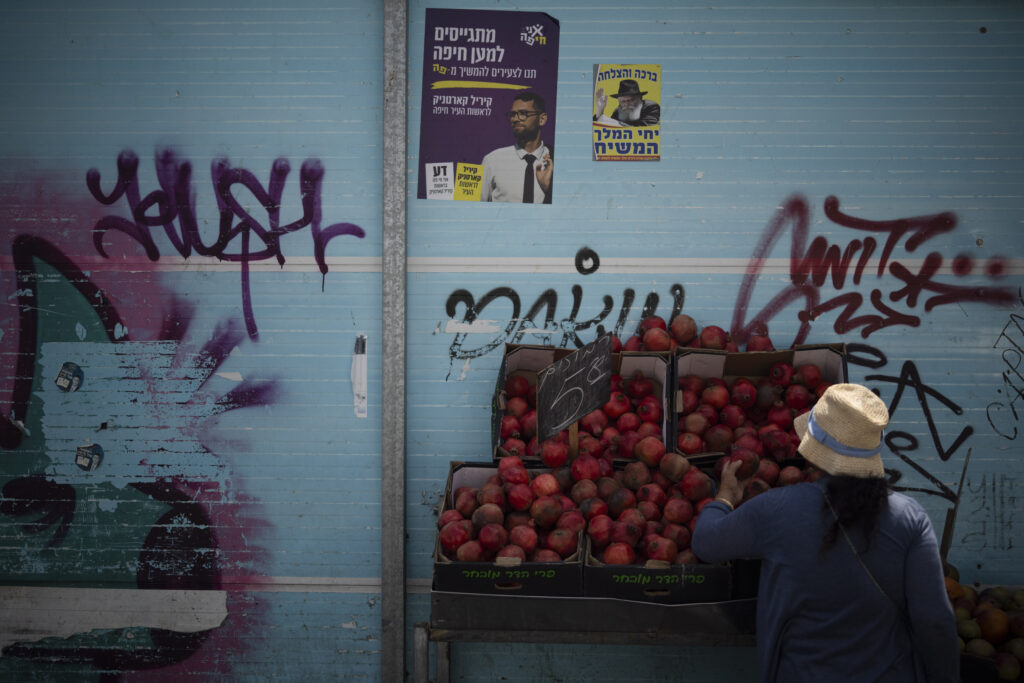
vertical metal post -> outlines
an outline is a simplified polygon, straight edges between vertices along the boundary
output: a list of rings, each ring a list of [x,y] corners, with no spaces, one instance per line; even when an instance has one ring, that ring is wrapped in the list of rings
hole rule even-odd
[[[381,562],[382,600],[381,632],[382,642],[381,680],[388,683],[406,680],[405,557],[405,512],[406,496],[405,467],[405,407],[406,213],[407,4],[406,0],[383,0],[383,167],[382,190],[383,197],[382,322],[382,500],[381,504],[382,528]]]

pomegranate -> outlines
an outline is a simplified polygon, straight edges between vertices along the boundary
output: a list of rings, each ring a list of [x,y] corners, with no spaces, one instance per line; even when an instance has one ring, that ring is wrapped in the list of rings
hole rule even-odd
[[[632,406],[628,397],[622,391],[612,391],[608,402],[604,404],[601,409],[609,419],[615,420],[625,413],[630,411]]]
[[[770,369],[768,377],[770,382],[775,385],[785,387],[789,385],[792,381],[794,370],[792,365],[784,361],[776,362]]]
[[[496,552],[508,543],[508,531],[501,525],[496,523],[492,523],[486,525],[479,530],[477,539],[484,550],[491,552]]]
[[[695,320],[690,316],[686,314],[678,314],[671,319],[669,326],[669,330],[671,335],[676,342],[681,345],[685,345],[694,339],[697,335],[697,325]]]
[[[579,507],[580,511],[588,521],[599,515],[607,515],[608,510],[607,503],[600,498],[596,497],[586,499],[580,502]]]
[[[650,502],[655,504],[660,509],[667,503],[667,496],[664,490],[658,485],[654,483],[650,483],[642,486],[638,489],[636,494],[638,502]],[[648,520],[652,518],[645,515]]]
[[[771,340],[767,335],[761,334],[753,334],[747,339],[746,351],[773,351],[775,348]]]
[[[645,316],[641,321],[639,331],[645,332],[654,329],[667,330],[667,326],[666,321],[662,317],[654,315]]]
[[[519,420],[513,415],[504,415],[501,420],[500,429],[500,436],[503,441],[511,437],[519,438],[521,435],[521,429]]]
[[[816,400],[816,396],[804,385],[794,383],[787,387],[784,393],[784,403],[791,409],[795,411],[801,411],[807,408]]]
[[[536,496],[550,496],[560,492],[561,488],[559,483],[555,476],[548,472],[542,472],[535,476],[530,483],[530,487]]]
[[[635,461],[627,464],[622,470],[623,474],[622,485],[631,490],[635,491],[652,481],[651,471],[646,463],[639,461]]]
[[[649,559],[663,561],[670,563],[675,561],[678,550],[675,542],[662,536],[655,536],[646,542],[644,549],[646,554]]]
[[[440,514],[438,521],[438,529],[443,528],[444,525],[452,521],[460,521],[464,519],[462,515],[458,510],[452,509],[446,509]]]
[[[581,454],[569,464],[572,477],[575,481],[579,481],[583,479],[592,479],[596,481],[600,476],[600,466],[595,457],[585,454]]]
[[[620,416],[616,421],[615,427],[622,433],[634,431],[638,428],[643,421],[637,413],[633,412],[627,412]]]
[[[723,328],[713,325],[708,325],[703,328],[698,336],[702,348],[724,350],[728,341],[730,340],[727,334]]]
[[[439,532],[439,541],[444,549],[449,552],[454,552],[460,546],[473,538],[474,528],[472,524],[469,520],[460,520],[447,523]]]
[[[639,403],[636,408],[637,415],[644,421],[660,424],[663,412],[661,399],[653,395],[646,395]]]
[[[587,527],[587,533],[594,547],[599,550],[608,545],[611,541],[611,532],[614,522],[607,514],[599,514],[589,520]]]
[[[684,476],[680,485],[682,491],[685,497],[692,502],[696,502],[710,496],[712,488],[712,482],[710,477],[698,468],[692,467]]]
[[[642,517],[646,520],[647,524],[659,521],[661,517],[661,509],[657,504],[652,501],[639,501],[636,508]]]
[[[802,482],[804,478],[803,472],[797,467],[793,465],[788,465],[780,470],[776,483],[777,486],[786,486]]]
[[[646,331],[642,337],[642,343],[644,348],[649,351],[666,351],[670,349],[673,340],[666,330],[658,328],[653,328]]]
[[[620,542],[616,542],[608,545],[605,549],[602,555],[602,560],[605,564],[614,565],[626,565],[634,563],[635,559],[635,552],[631,544]]]
[[[638,351],[642,350],[642,339],[639,335],[634,335],[629,337],[623,346],[623,350],[628,352],[633,351]]]
[[[556,523],[556,528],[568,529],[576,533],[584,530],[587,524],[586,520],[582,512],[578,509],[574,509],[564,511]]]
[[[634,456],[640,461],[650,467],[656,467],[664,455],[666,451],[665,445],[659,436],[647,436],[637,443],[634,449]]]
[[[522,439],[513,437],[506,439],[502,444],[500,448],[510,455],[519,457],[520,456],[525,456],[526,452],[526,444]]]
[[[521,397],[512,397],[506,401],[505,414],[514,416],[518,419],[520,419],[530,410],[530,406],[526,399]]]
[[[618,518],[624,510],[635,506],[637,501],[632,490],[624,486],[617,489],[610,494],[605,501],[608,507],[609,515],[614,518]]]
[[[691,373],[679,378],[679,388],[683,390],[689,390],[699,395],[704,388],[705,382],[703,378],[695,374]]]
[[[709,451],[716,451],[725,452],[729,450],[732,444],[733,438],[733,432],[731,428],[724,424],[717,424],[709,427],[704,434],[704,441]]]
[[[562,560],[576,552],[578,545],[578,536],[577,532],[567,528],[554,528],[547,536],[545,544],[547,548],[556,552]]]
[[[459,546],[456,551],[456,559],[461,562],[479,562],[485,560],[485,551],[479,541],[475,540],[470,540]]]
[[[694,511],[692,502],[687,497],[674,497],[666,500],[662,511],[663,519],[667,522],[677,524],[686,524],[693,517]]]
[[[813,392],[823,379],[820,368],[816,364],[810,363],[807,363],[796,366],[793,378],[793,382],[803,385]]]
[[[542,443],[540,453],[540,459],[546,465],[554,469],[562,465],[568,460],[569,450],[568,445],[560,441],[549,439]]]
[[[691,539],[691,534],[689,530],[684,524],[672,523],[665,523],[662,529],[662,535],[676,543],[677,549],[682,550],[689,548]]]
[[[525,398],[530,388],[530,384],[527,378],[521,375],[511,375],[506,378],[504,388],[507,397],[511,398],[516,397]]]
[[[556,552],[547,548],[538,548],[534,553],[531,561],[540,563],[549,562],[561,562],[563,558]]]
[[[672,482],[679,482],[682,478],[686,471],[690,468],[690,464],[686,457],[676,452],[666,452],[659,462],[659,472]]]
[[[624,386],[625,392],[629,397],[638,401],[653,393],[654,387],[653,383],[650,379],[646,378],[642,372],[638,370],[630,380]]]
[[[585,479],[575,482],[569,492],[569,496],[578,506],[584,499],[592,498],[597,495],[597,485],[594,480],[588,479]]]
[[[708,386],[701,392],[700,399],[703,404],[710,405],[718,412],[725,407],[730,401],[730,391],[725,387],[717,384]]]
[[[526,553],[530,553],[537,547],[538,537],[536,530],[531,526],[524,524],[512,528],[509,532],[509,542],[522,548]]]
[[[679,410],[683,415],[688,414],[694,411],[699,403],[700,398],[698,393],[689,389],[685,389],[680,392],[681,400],[681,405],[679,406]]]
[[[488,503],[480,506],[474,510],[471,516],[472,523],[475,529],[480,529],[488,524],[494,523],[497,524],[503,524],[504,520],[504,513],[501,507],[497,505]]]
[[[496,553],[496,557],[510,557],[517,558],[522,562],[526,561],[526,551],[519,546],[511,543],[504,546]]]
[[[705,451],[704,442],[700,435],[689,431],[681,433],[677,438],[677,449],[682,453],[686,455],[693,455]]]
[[[529,409],[523,416],[520,421],[521,425],[521,437],[524,441],[528,441],[535,436],[537,429],[537,413],[535,409]]]

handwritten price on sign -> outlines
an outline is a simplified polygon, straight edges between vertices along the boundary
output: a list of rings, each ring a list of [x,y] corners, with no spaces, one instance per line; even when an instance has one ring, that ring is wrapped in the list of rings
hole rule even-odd
[[[537,390],[538,440],[542,441],[555,435],[587,414],[600,407],[609,400],[611,383],[611,336],[604,335],[539,372]]]

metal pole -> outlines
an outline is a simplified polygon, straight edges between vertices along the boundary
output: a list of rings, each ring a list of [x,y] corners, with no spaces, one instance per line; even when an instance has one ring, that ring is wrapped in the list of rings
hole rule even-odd
[[[406,216],[407,24],[407,0],[384,0],[383,15],[383,201],[383,248],[382,271],[383,304],[382,321],[382,426],[381,579],[382,585],[381,610],[381,680],[388,683],[406,680],[405,626],[405,394]]]

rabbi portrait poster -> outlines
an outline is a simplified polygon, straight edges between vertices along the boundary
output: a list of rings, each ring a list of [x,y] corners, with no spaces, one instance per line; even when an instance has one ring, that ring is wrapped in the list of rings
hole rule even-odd
[[[517,151],[521,165],[523,154],[521,142],[526,135],[538,135],[549,160],[539,158],[534,162],[548,185],[548,201],[553,193],[555,120],[559,32],[559,22],[546,13],[486,10],[462,10],[427,8],[426,12],[419,150],[418,198],[469,201],[529,201],[521,196],[527,192],[521,182],[514,190],[519,199],[484,189],[484,177],[493,178],[498,162],[485,169],[484,157],[501,159]]]

